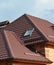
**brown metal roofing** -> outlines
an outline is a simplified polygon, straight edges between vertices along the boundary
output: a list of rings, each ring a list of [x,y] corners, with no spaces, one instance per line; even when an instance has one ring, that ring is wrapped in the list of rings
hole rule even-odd
[[[10,58],[11,56],[8,49],[7,43],[2,30],[0,28],[0,60]]]
[[[4,34],[8,45],[9,47],[9,49],[11,53],[12,58],[17,59],[22,59],[31,61],[40,62],[51,63],[51,61],[50,61],[41,55],[37,53],[36,54],[32,52],[24,46],[22,45],[21,44],[19,40],[17,39],[16,35],[13,31],[5,30],[4,29]]]
[[[25,14],[19,18],[15,20],[9,25],[5,28],[7,29],[15,32],[18,38],[19,37],[25,46],[26,45],[37,43],[49,41],[50,42],[54,42],[54,28],[53,26],[53,30],[51,26],[53,25],[53,24],[46,20],[41,19],[37,17],[36,17],[29,15]],[[29,37],[30,36],[26,37],[23,37],[24,34],[26,30],[30,29],[34,28],[35,28],[35,29],[31,36]],[[22,23],[23,23],[23,24],[22,25]]]
[[[53,31],[51,27],[53,24],[46,20],[41,19],[36,17],[25,14],[26,17],[35,25],[38,29],[48,40],[49,41],[54,42],[54,29]]]
[[[7,30],[14,31],[17,36],[18,37],[19,37],[22,42],[22,44],[26,45],[38,43],[47,41],[47,40],[44,36],[38,29],[35,25],[34,27],[34,25],[31,21],[31,19],[30,21],[26,15],[23,15],[23,16],[17,19],[10,24],[5,28]],[[26,31],[30,29],[31,29],[34,28],[34,30],[31,36],[25,37],[23,36]]]
[[[7,25],[5,28],[2,29],[2,27],[0,31],[0,60],[2,60],[2,59],[13,58],[13,59],[24,59],[24,60],[30,60],[31,61],[31,60],[36,62],[45,62],[45,63],[51,63],[51,61],[48,60],[49,60],[44,57],[43,56],[37,53],[36,54],[32,52],[24,46],[22,44],[24,44],[24,43],[26,44],[26,42],[27,42],[27,44],[29,43],[30,44],[32,43],[32,44],[37,42],[39,43],[39,42],[47,41],[47,39],[45,38],[45,35],[42,35],[42,33],[40,32],[38,27],[36,28],[36,23],[30,23],[30,22],[33,22],[33,17],[32,16],[25,15],[16,20],[13,22]],[[26,38],[23,37],[23,35],[25,31],[34,27],[35,30],[34,30],[34,32],[33,32],[31,37],[28,37],[28,38],[26,37]],[[33,40],[32,42],[30,40]],[[28,18],[30,19],[28,20]],[[49,24],[51,26],[51,24]],[[34,39],[36,39],[35,41]],[[32,21],[31,18],[32,18]],[[35,19],[35,20],[37,20]],[[22,24],[22,23],[24,23]],[[33,25],[33,24],[35,24]],[[25,42],[25,41],[27,41]],[[37,23],[38,24],[38,23]],[[34,26],[35,25],[35,26]],[[41,27],[40,27],[41,28]],[[36,38],[37,37],[37,38]]]
[[[13,31],[1,30],[0,31],[0,60],[3,60],[11,58],[21,60],[19,59],[23,60],[27,60],[31,61],[35,62],[33,61],[37,62],[41,62],[41,63],[43,62],[47,63],[51,63],[51,61],[50,61],[44,57],[39,54],[36,54],[32,52],[28,49],[22,45],[20,43],[18,39],[17,41],[17,38],[14,32]]]

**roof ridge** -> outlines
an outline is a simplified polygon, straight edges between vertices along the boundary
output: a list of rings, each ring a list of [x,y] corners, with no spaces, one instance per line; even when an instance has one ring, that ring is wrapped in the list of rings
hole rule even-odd
[[[10,58],[13,58],[12,55],[11,51],[9,47],[6,35],[5,30],[4,28],[3,33],[3,35],[5,39],[6,43],[7,47],[6,45],[8,53],[10,56]]]
[[[45,19],[43,19],[39,17],[37,17],[33,15],[27,14],[25,12],[24,16],[27,16],[27,17],[29,18],[29,17],[34,17],[38,19],[43,20],[43,21],[47,21],[49,23],[54,24]],[[28,17],[28,16],[30,16]],[[23,16],[23,15],[22,16]]]

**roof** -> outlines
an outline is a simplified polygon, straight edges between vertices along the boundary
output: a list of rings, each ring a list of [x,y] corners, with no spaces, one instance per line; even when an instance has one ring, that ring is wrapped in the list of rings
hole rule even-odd
[[[0,29],[0,60],[10,58],[11,56],[9,52],[8,47],[6,43],[6,38],[5,40],[4,35],[2,29]],[[9,58],[9,56],[10,56],[10,57]]]
[[[42,62],[43,63],[44,61],[45,65],[47,63],[51,63],[51,61],[41,55],[37,53],[36,54],[31,51],[27,48],[26,47],[25,45],[28,45],[38,43],[45,42],[49,41],[54,42],[54,32],[53,34],[54,30],[53,31],[52,26],[53,24],[45,20],[35,17],[34,17],[30,15],[25,14],[19,18],[15,20],[14,21],[3,28],[0,28],[0,42],[1,40],[0,47],[0,60],[9,59],[14,59],[23,60],[21,59],[28,61],[26,60],[31,61],[32,61],[36,63],[37,62]],[[25,37],[23,36],[27,30],[31,30],[33,27],[34,29],[31,36]],[[19,51],[20,49],[20,53]]]
[[[27,60],[32,61],[36,63],[36,62],[40,62],[43,63],[44,61],[45,65],[47,63],[51,63],[51,61],[41,55],[37,53],[36,54],[32,52],[24,46],[21,44],[19,39],[17,39],[17,37],[15,33],[15,32],[7,30],[2,30],[2,33],[0,33],[0,39],[1,43],[0,44],[0,60],[9,59],[13,58],[14,59],[22,60],[22,59],[26,61]],[[1,30],[0,29],[0,31],[1,31]],[[20,51],[20,52],[19,53],[19,51]]]
[[[10,30],[14,31],[18,38],[19,37],[23,43],[21,44],[28,45],[42,42],[49,42],[47,41],[52,42],[54,42],[54,25],[48,21],[46,20],[41,19],[37,17],[32,16],[27,14],[24,14],[24,15],[15,20],[5,28],[8,30]],[[32,33],[31,37],[27,36],[29,37],[23,37],[24,33],[29,29],[33,29],[31,28],[35,28],[33,33]],[[23,24],[22,25],[22,23],[23,23]]]

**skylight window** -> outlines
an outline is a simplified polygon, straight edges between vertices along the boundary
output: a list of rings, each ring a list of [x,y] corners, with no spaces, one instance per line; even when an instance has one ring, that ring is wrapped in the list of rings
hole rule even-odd
[[[24,35],[26,37],[27,36],[31,36],[33,31],[34,31],[34,28],[27,30]]]

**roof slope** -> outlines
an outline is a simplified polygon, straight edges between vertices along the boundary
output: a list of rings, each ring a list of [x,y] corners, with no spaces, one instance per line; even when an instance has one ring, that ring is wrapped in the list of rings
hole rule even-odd
[[[17,36],[18,38],[19,36],[19,38],[22,42],[22,44],[26,45],[38,43],[42,42],[46,42],[47,41],[47,37],[46,39],[45,37],[41,32],[40,30],[39,32],[39,30],[33,23],[30,19],[27,18],[30,18],[26,16],[28,15],[24,15],[14,21],[10,24],[8,26],[7,25],[5,29],[7,30],[14,31]],[[23,36],[26,31],[30,29],[31,29],[34,28],[34,30],[31,36],[25,37]],[[22,25],[22,23],[23,23],[23,24]]]
[[[32,52],[24,46],[20,44],[22,43],[19,42],[19,40],[17,40],[16,34],[12,31],[4,30],[5,38],[6,36],[7,43],[9,47],[10,53],[11,51],[12,58],[17,59],[22,59],[31,61],[40,62],[50,63],[52,62],[48,60],[48,59],[37,53],[36,54]]]
[[[10,59],[16,59],[21,60],[22,59],[26,61],[27,60],[28,62],[28,60],[36,63],[37,62],[41,62],[42,64],[44,61],[46,65],[46,63],[50,63],[52,62],[41,55],[37,53],[38,54],[36,54],[32,52],[24,46],[20,44],[22,43],[19,42],[19,40],[17,40],[17,38],[14,32],[12,31],[6,30],[2,30],[2,33],[0,29],[1,34],[0,32],[0,60],[4,60],[7,59],[5,60]]]
[[[49,27],[53,25],[52,24],[47,22],[47,21],[41,19],[36,18],[32,16],[26,14],[24,15],[18,19],[17,19],[13,22],[9,24],[4,28],[2,29],[1,27],[0,34],[0,42],[1,40],[0,46],[1,44],[0,48],[1,52],[0,50],[0,60],[5,59],[11,58],[16,59],[20,60],[18,59],[20,59],[32,61],[39,62],[44,62],[46,64],[47,63],[51,63],[51,61],[50,61],[41,55],[37,53],[38,54],[36,54],[32,52],[24,46],[21,44],[26,43],[28,44],[29,42],[29,44],[39,42],[37,43],[47,41],[51,39],[48,39],[47,35],[48,33],[53,35],[53,32],[50,32],[53,30],[47,29],[45,29],[46,26],[48,28],[49,25]],[[22,36],[26,30],[31,29],[33,28],[33,26],[35,30],[34,31],[31,37],[27,37],[29,38],[25,37],[25,38]],[[44,32],[47,30],[50,30],[49,32],[47,31],[49,33]],[[53,39],[50,40],[53,41]],[[42,22],[44,21],[45,23]],[[2,45],[2,49],[1,47]],[[19,51],[20,49],[20,53]]]
[[[17,37],[19,37],[23,43],[23,44],[27,45],[37,43],[49,41],[50,42],[54,42],[54,28],[53,24],[46,20],[41,19],[27,14],[25,14],[19,18],[15,20],[10,24],[6,27],[6,29],[14,31],[16,33]],[[34,27],[35,29],[31,37],[27,37],[23,38],[23,34],[24,34],[26,30],[31,29]],[[30,41],[33,40],[34,40],[35,38],[35,41]],[[52,28],[53,25],[53,30]],[[22,25],[22,23],[23,23],[23,24]],[[29,42],[28,43],[28,41],[29,41]]]
[[[6,59],[11,57],[10,53],[9,52],[6,40],[4,37],[3,31],[0,29],[0,60]]]
[[[29,15],[26,14],[25,16],[36,26],[39,30],[48,40],[49,41],[54,42],[54,29],[53,31],[51,27],[53,24],[46,20],[41,19],[33,16]]]

